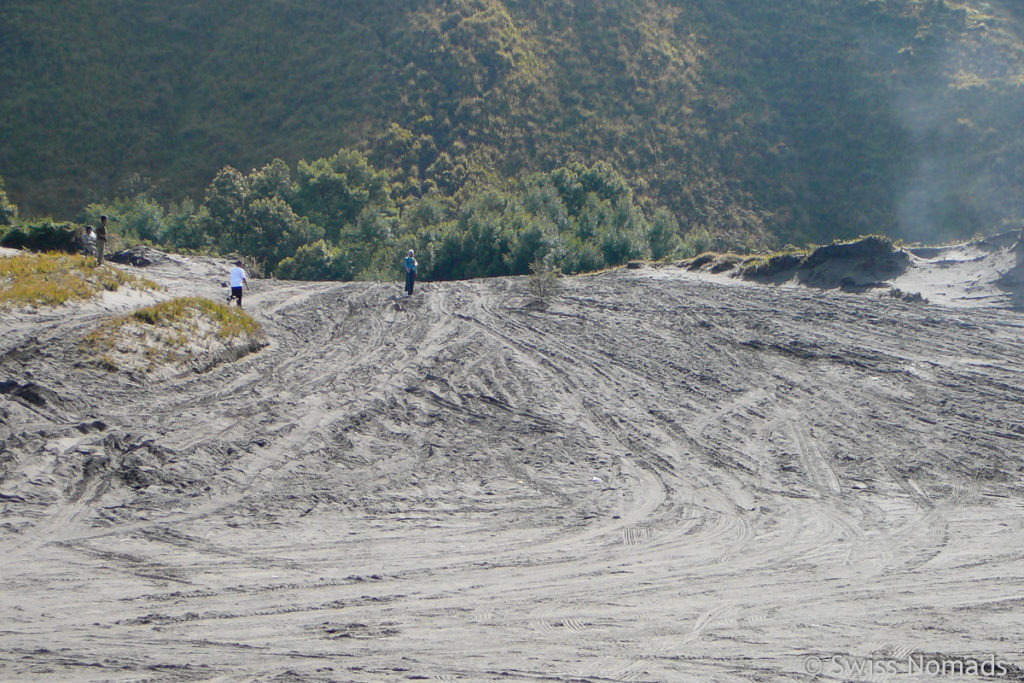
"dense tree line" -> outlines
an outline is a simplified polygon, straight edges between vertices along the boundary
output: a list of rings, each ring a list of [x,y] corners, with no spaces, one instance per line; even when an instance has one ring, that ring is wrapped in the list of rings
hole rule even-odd
[[[665,258],[707,247],[706,234],[684,235],[672,214],[663,207],[647,217],[625,178],[607,163],[567,165],[548,173],[528,174],[520,182],[485,187],[458,202],[431,196],[396,200],[403,190],[359,152],[343,149],[329,157],[299,162],[294,170],[279,158],[246,174],[226,166],[212,179],[199,206],[186,202],[165,207],[146,193],[87,206],[80,221],[94,223],[100,214],[108,214],[119,237],[130,242],[149,241],[174,248],[250,255],[266,273],[293,279],[390,279],[397,276],[399,259],[409,247],[417,250],[423,278],[450,279],[526,274],[541,260],[570,274],[623,264],[633,258]]]

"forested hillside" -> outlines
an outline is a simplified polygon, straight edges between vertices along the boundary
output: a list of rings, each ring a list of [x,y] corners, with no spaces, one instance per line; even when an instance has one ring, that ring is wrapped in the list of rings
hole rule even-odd
[[[225,245],[218,236],[288,209],[299,223],[288,228],[294,236],[263,257],[273,266],[305,244],[327,254],[348,239],[433,235],[437,245],[459,220],[462,241],[476,214],[546,216],[579,243],[598,244],[580,223],[587,195],[627,224],[620,250],[651,253],[685,244],[757,248],[882,231],[896,237],[935,240],[995,230],[1024,216],[1024,138],[1019,134],[1024,110],[1024,11],[1010,0],[773,0],[620,0],[610,4],[576,0],[349,0],[343,3],[308,0],[137,1],[7,0],[0,18],[0,175],[22,216],[87,217],[87,205],[143,204],[160,214],[161,232],[176,214],[178,241]],[[346,206],[317,192],[333,158],[335,177],[347,166],[362,168],[377,188]],[[215,206],[226,181],[256,175],[276,158],[279,188],[255,187],[237,207]],[[603,190],[558,189],[559,182],[589,174]],[[537,208],[554,187],[558,207]],[[216,219],[238,208],[235,228]],[[370,204],[375,210],[359,225],[360,211]]]

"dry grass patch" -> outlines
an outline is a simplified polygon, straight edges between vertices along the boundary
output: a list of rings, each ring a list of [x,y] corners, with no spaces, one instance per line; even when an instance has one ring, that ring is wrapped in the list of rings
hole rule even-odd
[[[182,321],[199,315],[204,316],[215,324],[217,337],[224,339],[244,335],[257,335],[261,329],[259,323],[241,309],[232,307],[201,297],[181,297],[149,306],[131,313],[128,317],[140,322],[154,326],[173,326]]]
[[[757,254],[747,257],[739,264],[738,274],[745,278],[766,278],[798,269],[805,261],[812,251],[789,246],[782,250],[769,253]]]
[[[141,371],[162,376],[205,371],[224,361],[236,359],[263,346],[261,325],[244,311],[202,297],[185,297],[154,304],[108,321],[84,339],[83,348],[93,356],[96,363],[109,370]]]
[[[104,291],[115,291],[124,286],[142,290],[159,289],[159,285],[113,267],[97,266],[94,258],[88,256],[58,253],[26,253],[0,259],[0,307],[6,308],[25,306],[59,306],[69,301],[87,300]]]

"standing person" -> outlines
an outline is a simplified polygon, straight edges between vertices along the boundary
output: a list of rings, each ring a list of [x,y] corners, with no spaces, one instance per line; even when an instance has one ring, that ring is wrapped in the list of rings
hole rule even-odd
[[[95,253],[97,237],[92,225],[86,225],[83,241],[83,245],[86,255],[92,255]]]
[[[406,297],[412,295],[416,277],[418,263],[414,257],[414,250],[410,249],[405,257],[404,262],[406,277],[405,287]]]
[[[242,308],[242,302],[243,286],[247,289],[247,277],[243,267],[243,262],[239,260],[235,262],[234,266],[230,272],[230,281],[231,293],[227,300],[229,306],[233,299],[236,299],[238,307]]]
[[[101,215],[100,219],[100,223],[96,231],[96,237],[95,241],[96,251],[97,265],[101,265],[104,257],[104,252],[107,236],[107,215]]]

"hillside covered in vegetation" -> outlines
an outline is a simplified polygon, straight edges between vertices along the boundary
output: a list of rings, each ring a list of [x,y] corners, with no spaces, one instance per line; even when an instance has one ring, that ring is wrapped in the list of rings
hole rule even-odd
[[[23,217],[55,214],[84,221],[105,210],[120,218],[114,229],[130,236],[184,246],[249,250],[272,271],[367,278],[394,260],[394,250],[415,242],[438,277],[514,273],[549,253],[568,271],[701,248],[754,248],[878,233],[915,240],[938,240],[999,230],[1023,216],[1024,148],[1018,133],[1024,110],[1024,11],[1009,1],[885,0],[745,2],[456,0],[327,3],[321,1],[77,3],[66,0],[10,0],[0,20],[0,172]]]

